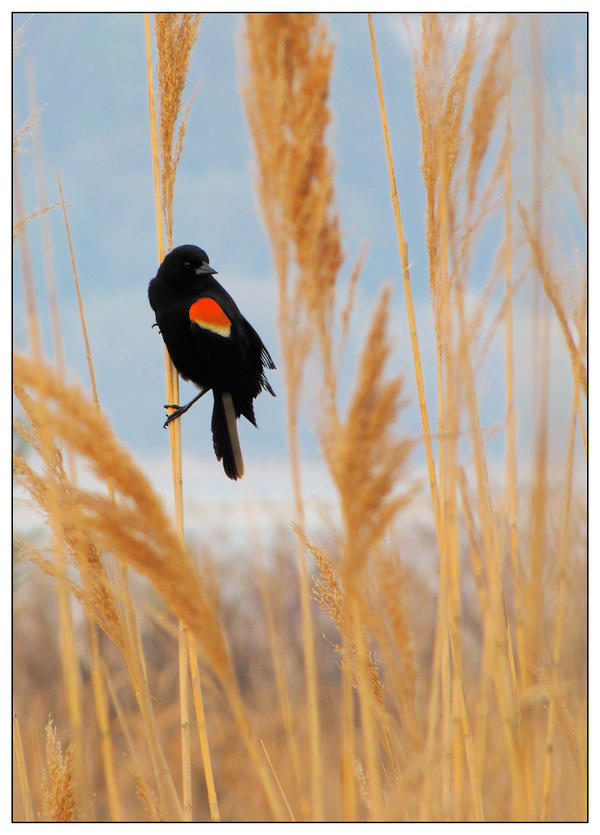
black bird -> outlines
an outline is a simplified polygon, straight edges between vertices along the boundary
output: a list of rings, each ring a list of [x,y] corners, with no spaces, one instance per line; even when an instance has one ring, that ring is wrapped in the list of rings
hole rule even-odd
[[[182,378],[195,382],[201,392],[186,405],[166,404],[165,408],[174,409],[165,422],[165,427],[184,413],[209,390],[213,390],[214,402],[212,421],[213,446],[218,460],[222,460],[226,475],[233,480],[243,476],[244,468],[237,428],[237,419],[241,414],[256,426],[253,402],[263,388],[276,396],[265,375],[265,369],[275,369],[272,358],[255,330],[242,315],[231,297],[213,276],[217,272],[209,264],[209,258],[204,250],[194,245],[182,245],[174,249],[166,256],[148,287],[149,300],[173,364]]]

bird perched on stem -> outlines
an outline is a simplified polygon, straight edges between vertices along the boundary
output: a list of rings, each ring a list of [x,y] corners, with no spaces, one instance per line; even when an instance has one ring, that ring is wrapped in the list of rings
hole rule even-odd
[[[243,476],[244,467],[237,429],[237,418],[242,414],[256,427],[253,401],[263,389],[276,396],[265,375],[265,369],[275,369],[272,358],[255,330],[242,315],[231,297],[213,276],[217,271],[211,267],[206,252],[195,245],[184,245],[175,248],[166,256],[148,287],[149,302],[156,315],[156,320],[174,366],[183,379],[192,380],[201,392],[184,406],[166,403],[165,408],[174,409],[165,422],[165,427],[182,415],[209,390],[213,390],[214,402],[211,427],[216,458],[222,460],[226,475],[233,480]]]

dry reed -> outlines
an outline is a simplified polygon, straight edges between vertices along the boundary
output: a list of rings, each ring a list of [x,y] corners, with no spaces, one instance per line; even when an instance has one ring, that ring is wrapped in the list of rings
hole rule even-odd
[[[159,117],[160,126],[159,133],[161,157],[161,184],[162,208],[169,249],[172,248],[173,230],[173,196],[177,169],[183,149],[187,120],[194,94],[184,106],[175,138],[175,126],[180,113],[181,103],[188,72],[190,56],[197,38],[202,15],[198,13],[156,13],[154,27],[158,57],[156,68],[159,92]]]
[[[25,391],[30,395],[27,402],[28,414],[38,424],[43,424],[52,435],[85,459],[100,481],[113,483],[117,502],[92,490],[85,490],[70,483],[63,470],[56,477],[67,493],[61,505],[65,531],[89,532],[99,552],[118,553],[121,561],[134,566],[160,586],[161,592],[197,635],[201,650],[213,669],[229,684],[233,675],[226,640],[219,625],[214,603],[205,590],[163,508],[147,481],[132,459],[117,442],[103,414],[90,408],[90,402],[81,390],[60,380],[50,367],[34,365],[22,355],[14,354],[14,371],[18,395]],[[26,487],[36,484],[30,472]],[[22,471],[25,478],[28,472],[24,467]],[[44,496],[39,496],[44,507]]]
[[[410,441],[396,439],[394,429],[398,415],[403,382],[401,377],[385,380],[385,365],[389,358],[391,347],[387,330],[390,302],[389,287],[382,292],[372,321],[357,372],[356,388],[351,398],[346,419],[342,421],[334,411],[326,411],[322,428],[324,453],[340,497],[347,548],[344,555],[343,572],[346,583],[358,583],[370,548],[374,548],[385,533],[399,508],[406,502],[406,496],[394,496],[393,492],[405,467],[410,448]]]
[[[43,788],[44,820],[54,822],[73,822],[75,810],[75,788],[73,780],[73,749],[70,745],[64,753],[56,732],[52,719],[49,719],[46,728],[46,771]]]
[[[246,19],[245,42],[249,75],[242,91],[258,164],[257,190],[272,249],[279,287],[279,321],[286,385],[288,432],[297,523],[304,528],[304,517],[297,428],[299,402],[304,366],[314,332],[325,358],[325,374],[332,395],[334,384],[328,333],[335,296],[335,279],[342,260],[338,218],[333,205],[333,160],[324,138],[330,115],[327,101],[333,52],[325,26],[315,14],[249,14]],[[312,820],[321,820],[323,815],[319,715],[309,577],[305,548],[298,540],[298,553],[308,716],[310,723],[311,780],[310,784]]]
[[[397,416],[401,380],[384,381],[383,369],[391,348],[385,335],[390,293],[384,291],[373,320],[357,376],[356,391],[344,420],[338,414],[336,369],[332,358],[340,354],[335,345],[336,317],[336,279],[343,260],[339,223],[334,200],[332,157],[323,137],[330,117],[327,101],[332,54],[323,26],[311,15],[248,16],[246,42],[251,79],[243,89],[259,170],[258,187],[279,280],[280,321],[287,383],[290,444],[294,458],[296,411],[303,362],[310,341],[316,345],[322,376],[322,412],[320,434],[325,457],[339,494],[343,517],[343,583],[348,595],[342,594],[322,551],[310,546],[323,574],[317,585],[318,600],[335,620],[344,639],[342,670],[353,678],[361,697],[361,714],[367,761],[368,806],[377,819],[382,803],[374,714],[382,705],[381,684],[361,625],[365,614],[358,589],[368,553],[376,547],[406,497],[391,495],[407,456],[409,443],[394,439],[392,426]],[[348,300],[341,314],[341,345],[345,342],[359,268],[350,276]],[[346,749],[344,769],[347,776],[354,770],[352,745]],[[345,782],[348,809],[355,807],[348,776]],[[285,48],[288,62],[275,62],[272,57]],[[304,542],[303,521],[299,513],[299,535]]]
[[[27,820],[123,819],[176,820],[198,816],[199,804],[191,805],[195,756],[203,762],[209,799],[201,814],[214,820],[581,820],[586,818],[586,731],[585,508],[576,484],[579,421],[586,451],[582,401],[587,395],[585,288],[565,286],[578,267],[563,271],[549,240],[546,166],[551,156],[533,159],[534,195],[530,201],[514,169],[522,130],[516,109],[522,67],[513,43],[521,18],[469,19],[461,30],[453,17],[425,14],[413,57],[426,201],[425,232],[434,327],[437,435],[430,432],[408,262],[372,17],[369,22],[429,478],[430,504],[423,531],[401,511],[421,488],[410,484],[408,462],[416,443],[397,428],[405,404],[403,376],[391,370],[395,328],[389,287],[379,294],[356,367],[349,402],[341,407],[338,390],[364,254],[351,274],[341,310],[337,303],[343,254],[333,183],[334,155],[326,140],[333,47],[318,15],[248,15],[244,100],[257,156],[257,190],[276,266],[295,504],[297,575],[289,567],[291,544],[271,546],[257,568],[232,555],[239,584],[235,594],[213,577],[211,560],[199,571],[183,542],[183,509],[173,525],[142,472],[117,440],[97,402],[42,360],[39,325],[25,222],[18,227],[29,314],[29,356],[14,353],[14,389],[27,422],[14,422],[27,450],[14,452],[15,480],[42,515],[47,539],[16,538],[15,553],[59,581],[60,630],[72,637],[57,650],[55,667],[63,666],[67,693],[56,698],[56,671],[45,683],[41,672],[54,662],[53,642],[45,634],[42,652],[28,649],[29,633],[45,628],[43,605],[29,622],[23,604],[15,611],[22,645],[15,665],[19,694],[13,721],[17,815]],[[516,306],[527,284],[536,288],[538,309],[557,323],[572,370],[573,394],[564,435],[564,477],[556,490],[549,476],[547,325],[540,326],[530,488],[524,489],[518,368]],[[188,110],[175,128],[195,34],[185,30],[183,16],[160,15],[159,86],[168,98],[160,102],[162,205],[169,242],[172,236],[172,195]],[[311,350],[317,356],[315,429],[337,496],[341,521],[325,533],[307,528],[297,432],[304,371]],[[128,568],[148,579],[180,625],[180,691],[187,694],[189,661],[199,737],[177,745],[176,681],[175,624],[151,603],[151,634],[139,618]],[[498,486],[481,385],[484,363],[504,325],[504,475]],[[576,163],[557,156],[584,224],[585,189]],[[75,597],[89,626],[89,663],[66,616]],[[480,277],[478,241],[494,222],[498,250]],[[51,721],[47,726],[45,752],[38,741],[51,701],[57,724],[74,744],[63,751]],[[542,112],[531,113],[532,138],[549,146]],[[31,667],[30,704],[22,711],[25,658]],[[94,477],[86,488],[76,483],[74,463]],[[539,65],[541,49],[534,26],[530,47]],[[307,552],[314,558],[319,574],[311,579]],[[226,550],[215,570],[226,576]],[[17,181],[17,219],[24,214]],[[173,785],[183,777],[182,801]],[[105,790],[106,808],[93,803]]]
[[[20,791],[25,820],[29,822],[34,822],[34,817],[30,785],[25,760],[19,720],[17,714],[13,714],[13,748],[15,763],[15,768]]]
[[[423,431],[429,481],[434,509],[436,529],[439,537],[439,501],[436,472],[434,458],[420,352],[411,286],[407,242],[405,240],[394,171],[389,133],[372,16],[368,15],[368,19],[372,52],[377,85],[379,103],[392,197],[392,201],[402,269],[404,294],[407,312],[420,413]]]
[[[187,120],[195,91],[182,111],[175,141],[175,125],[180,112],[182,97],[187,77],[191,53],[197,38],[202,15],[185,13],[155,14],[155,35],[157,56],[156,71],[158,86],[158,106],[160,129],[156,128],[152,73],[151,68],[148,13],[145,18],[150,126],[152,140],[158,255],[160,262],[165,256],[163,229],[158,216],[158,199],[159,181],[162,204],[162,211],[168,249],[173,247],[173,198],[177,169],[183,149]],[[191,821],[193,817],[191,764],[190,711],[188,695],[188,683],[190,676],[190,664],[195,666],[195,646],[185,624],[181,620],[179,631],[179,669],[183,808],[184,820]],[[199,675],[192,673],[192,685],[212,819],[219,820],[219,815],[202,704],[203,700]],[[170,429],[170,438],[176,523],[179,534],[183,539],[184,531],[180,425],[177,421]],[[164,347],[167,399],[169,403],[177,403],[179,399],[178,375]],[[157,146],[160,147],[160,166],[158,162]]]

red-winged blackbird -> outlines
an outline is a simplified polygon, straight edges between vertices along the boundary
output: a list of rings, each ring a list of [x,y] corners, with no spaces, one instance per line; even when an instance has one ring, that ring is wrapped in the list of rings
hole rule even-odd
[[[237,418],[242,414],[256,427],[253,402],[263,388],[275,395],[265,376],[265,369],[275,369],[272,358],[254,329],[242,315],[231,297],[212,275],[217,272],[209,264],[209,259],[205,251],[193,244],[175,247],[164,259],[148,288],[149,301],[156,315],[156,320],[174,366],[184,379],[193,381],[200,389],[200,393],[185,406],[169,404],[164,407],[175,409],[166,420],[164,427],[181,415],[211,388],[214,396],[212,427],[214,449],[218,460],[222,459],[226,475],[232,479],[241,478],[244,470],[237,429]]]

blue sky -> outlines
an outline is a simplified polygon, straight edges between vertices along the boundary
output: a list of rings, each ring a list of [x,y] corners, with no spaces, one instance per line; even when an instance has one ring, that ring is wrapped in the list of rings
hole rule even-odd
[[[169,497],[168,433],[162,429],[164,393],[163,348],[145,292],[157,265],[142,14],[38,14],[29,19],[13,62],[14,128],[18,127],[31,111],[26,78],[29,61],[35,72],[49,201],[57,201],[56,168],[63,182],[101,403],[120,439],[129,447],[159,490]],[[174,215],[175,243],[196,243],[206,249],[222,281],[281,366],[276,321],[276,286],[270,250],[254,192],[253,151],[238,86],[244,71],[240,46],[243,17],[238,14],[205,14],[191,63],[187,89],[199,86],[191,111],[176,185]],[[387,282],[393,283],[397,366],[404,370],[409,404],[402,417],[402,430],[416,436],[420,432],[395,233],[366,15],[325,14],[336,49],[330,104],[334,115],[329,138],[337,157],[337,199],[346,254],[342,287],[364,241],[369,249],[360,282],[351,346],[351,359],[361,344],[380,287]],[[411,273],[431,410],[435,408],[434,336],[430,310],[424,228],[425,204],[420,168],[420,133],[415,110],[412,65],[401,15],[383,14],[374,17],[402,213],[411,262]],[[207,498],[287,500],[291,493],[287,461],[283,383],[280,371],[270,375],[278,400],[262,395],[255,405],[260,432],[242,420],[240,434],[247,470],[241,485],[228,482],[212,451],[209,397],[200,402],[182,420],[186,500],[192,508]],[[586,17],[575,15],[545,15],[542,24],[544,65],[549,108],[560,112],[561,102],[580,92],[586,58]],[[89,388],[66,238],[60,210],[52,210],[50,217],[63,340],[69,375]],[[307,385],[302,441],[306,494],[327,495],[330,489],[313,428],[314,391]],[[571,395],[570,371],[559,333],[553,333],[552,412],[560,438],[564,437]],[[489,427],[502,421],[502,344],[479,379],[484,418]],[[518,377],[524,410],[532,382],[527,350],[530,327],[530,293],[515,301]],[[13,337],[16,348],[27,348],[19,259],[14,257]],[[40,311],[46,312],[39,220],[28,228]],[[18,160],[28,212],[37,207],[33,155],[23,153]],[[480,257],[482,283],[493,258],[484,240]],[[43,321],[46,351],[51,355],[49,319]],[[527,448],[527,415],[520,422],[522,444]],[[193,386],[182,384],[182,401],[194,395]],[[20,27],[30,15],[15,14],[12,28]],[[522,159],[523,191],[527,197],[527,163]],[[501,457],[504,435],[499,432],[494,448]],[[576,230],[575,245],[584,248],[585,238]]]

